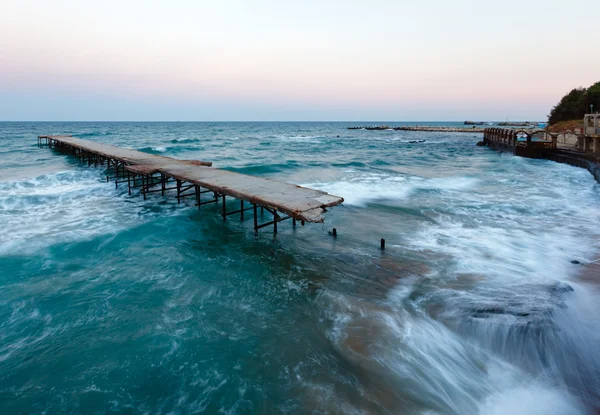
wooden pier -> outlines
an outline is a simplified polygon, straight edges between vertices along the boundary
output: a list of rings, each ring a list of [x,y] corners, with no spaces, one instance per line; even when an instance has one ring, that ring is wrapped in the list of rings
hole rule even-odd
[[[244,212],[253,211],[255,232],[261,228],[272,225],[275,233],[279,222],[292,218],[293,227],[297,221],[319,223],[323,222],[326,208],[338,205],[343,202],[343,198],[320,191],[270,179],[241,174],[211,167],[212,163],[194,160],[181,160],[118,147],[68,136],[38,136],[38,146],[46,145],[50,147],[75,156],[91,165],[106,167],[107,172],[106,181],[114,180],[116,186],[127,182],[129,194],[138,187],[145,200],[148,193],[159,192],[164,196],[166,191],[175,190],[178,202],[187,197],[194,197],[198,208],[206,204],[222,202],[222,216],[224,221],[230,215],[238,214],[244,220]],[[259,224],[257,211],[258,207],[272,215],[272,220]],[[228,211],[227,196],[239,200],[239,206],[234,210]]]

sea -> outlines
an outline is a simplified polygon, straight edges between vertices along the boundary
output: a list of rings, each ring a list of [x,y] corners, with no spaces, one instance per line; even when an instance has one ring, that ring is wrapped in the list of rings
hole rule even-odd
[[[587,414],[600,409],[600,306],[597,280],[580,278],[587,264],[600,256],[600,187],[586,170],[549,161],[520,158],[476,145],[483,135],[470,133],[347,130],[350,126],[411,123],[275,122],[0,122],[0,413],[255,414]],[[205,205],[199,210],[191,199],[178,204],[175,194],[128,195],[127,186],[106,183],[106,172],[52,149],[37,147],[37,135],[68,134],[89,140],[177,158],[212,161],[214,167],[306,186],[344,197],[344,204],[327,210],[324,223],[293,227],[290,221],[281,223],[276,235],[267,227],[255,235],[251,211],[242,222],[235,214],[223,222],[218,205]],[[457,123],[417,123],[421,125],[461,126]]]

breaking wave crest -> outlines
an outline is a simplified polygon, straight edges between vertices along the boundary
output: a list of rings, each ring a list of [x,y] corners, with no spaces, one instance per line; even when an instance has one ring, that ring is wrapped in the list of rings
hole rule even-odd
[[[373,202],[382,201],[405,200],[419,191],[447,192],[462,191],[476,186],[479,180],[471,177],[456,177],[424,179],[416,176],[398,175],[391,175],[384,173],[352,173],[342,180],[329,183],[309,183],[302,186],[314,188],[338,195],[344,195],[345,203],[349,205],[364,206]]]
[[[138,209],[123,203],[122,192],[115,194],[99,174],[96,169],[61,172],[40,176],[30,179],[11,182],[0,182],[0,220],[3,225],[0,229],[0,253],[5,255],[31,252],[55,243],[87,239],[95,235],[113,232],[126,228],[136,222]]]

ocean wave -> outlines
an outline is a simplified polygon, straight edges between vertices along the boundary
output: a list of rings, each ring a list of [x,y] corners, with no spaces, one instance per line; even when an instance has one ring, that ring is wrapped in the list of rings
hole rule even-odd
[[[160,153],[164,153],[168,151],[168,148],[164,146],[148,146],[150,147],[146,147],[138,148],[137,151],[139,151],[149,153],[155,153],[153,154]]]
[[[324,312],[323,318],[330,326],[327,335],[347,366],[361,375],[359,392],[363,398],[363,405],[393,409],[411,413],[488,413],[509,414],[506,409],[514,409],[514,398],[518,396],[529,398],[524,408],[534,406],[535,394],[539,393],[547,398],[552,407],[541,405],[539,413],[581,413],[581,406],[571,394],[524,372],[518,367],[499,359],[493,354],[466,342],[442,324],[425,316],[415,315],[399,307],[392,297],[389,302],[373,303],[326,290],[320,298],[320,305]],[[332,405],[349,404],[352,397],[330,391],[329,395]],[[308,378],[307,383],[310,387],[315,382]],[[560,408],[559,412],[552,412],[552,408]],[[411,394],[402,394],[406,390],[410,390]],[[413,291],[414,287],[407,287],[408,291]],[[513,402],[508,404],[502,397]],[[525,410],[516,413],[530,413]]]
[[[182,138],[178,138],[171,140],[171,143],[175,144],[184,143],[194,143],[202,141],[200,139],[190,138],[180,137]]]
[[[92,131],[94,132],[81,133],[77,133],[77,137],[80,138],[86,138],[100,136],[105,137],[103,136],[108,136],[113,135],[113,133],[109,131]]]
[[[107,184],[96,169],[86,169],[43,175],[30,179],[11,182],[0,182],[0,221],[4,224],[0,229],[0,253],[4,255],[20,254],[28,252],[34,252],[38,249],[56,243],[87,239],[96,235],[114,232],[139,221],[138,212],[141,208],[122,203],[123,189],[114,193],[114,187]]]
[[[236,172],[244,174],[255,175],[260,175],[272,173],[282,172],[300,167],[302,165],[296,161],[289,161],[284,163],[253,165],[241,167],[233,168],[228,168],[227,170]]]
[[[481,404],[478,411],[480,414],[499,415],[546,415],[550,414],[563,415],[579,415],[587,412],[573,396],[555,386],[549,385],[544,385],[539,381],[534,381],[529,384],[519,383],[515,382],[515,385],[494,393],[487,397]]]
[[[299,143],[314,144],[318,144],[322,143],[322,140],[327,137],[316,135],[295,135],[291,136],[285,135],[277,135],[273,137],[280,141],[286,142]]]
[[[423,179],[418,177],[372,173],[355,173],[346,179],[329,183],[315,183],[303,184],[302,186],[314,188],[344,197],[345,204],[365,207],[369,202],[391,200],[404,200],[414,193],[420,190],[446,192],[453,191],[458,192],[472,188],[479,184],[479,179],[470,177],[456,177]]]
[[[0,182],[0,198],[25,196],[46,195],[56,195],[75,190],[86,188],[94,184],[98,184],[100,179],[96,170],[77,170],[75,171],[62,171],[51,174],[45,174],[32,178],[21,180]]]
[[[154,146],[149,146],[136,149],[139,151],[154,154],[172,153],[173,154],[189,152],[197,151],[202,148],[199,146],[182,145],[170,146],[163,146],[158,145]]]

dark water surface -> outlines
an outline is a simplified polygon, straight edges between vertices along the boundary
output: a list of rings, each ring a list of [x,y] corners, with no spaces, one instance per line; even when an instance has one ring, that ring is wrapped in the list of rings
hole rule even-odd
[[[347,130],[348,123],[0,123],[0,413],[245,413],[568,414],[587,413],[600,406],[600,309],[597,288],[576,278],[581,266],[570,261],[592,261],[599,250],[600,189],[588,171],[547,161],[518,158],[474,146],[481,137],[477,134]],[[179,206],[174,197],[127,195],[127,189],[104,183],[104,171],[79,164],[76,159],[36,145],[38,134],[67,134],[162,155],[213,161],[213,166],[314,187],[346,198],[345,205],[330,209],[325,223],[292,229],[291,223],[283,223],[276,238],[266,230],[255,239],[251,218],[241,223],[234,215],[224,225],[216,205],[197,210],[191,200]],[[385,253],[378,250],[381,237],[388,241]],[[337,241],[327,234],[334,226],[339,231]]]

